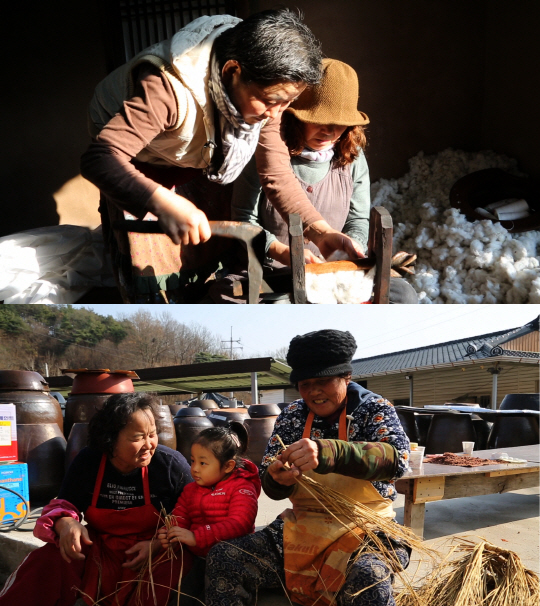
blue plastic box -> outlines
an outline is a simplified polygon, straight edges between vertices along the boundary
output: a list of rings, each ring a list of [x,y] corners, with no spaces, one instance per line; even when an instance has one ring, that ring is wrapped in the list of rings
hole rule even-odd
[[[23,501],[16,495],[9,491],[3,489],[2,486],[12,489],[21,495],[27,501],[29,507],[29,495],[28,468],[26,463],[18,462],[0,462],[0,524],[7,522],[12,522],[17,520],[23,518],[26,512],[26,507]]]

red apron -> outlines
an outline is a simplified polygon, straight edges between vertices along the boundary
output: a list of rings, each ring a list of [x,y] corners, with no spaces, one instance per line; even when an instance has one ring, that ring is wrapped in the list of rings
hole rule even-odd
[[[121,567],[123,563],[134,556],[126,556],[125,551],[140,541],[152,539],[157,528],[159,519],[158,512],[151,502],[147,467],[141,467],[145,502],[143,506],[129,508],[124,510],[98,509],[96,505],[99,496],[107,458],[103,454],[93,493],[92,503],[85,512],[85,518],[88,523],[90,537],[93,542],[90,552],[86,557],[86,564],[82,587],[82,591],[90,597],[82,596],[87,604],[92,605],[92,601],[111,596],[100,602],[100,606],[129,604],[131,596],[135,594],[137,584],[132,582],[122,583],[136,578],[139,571]],[[167,604],[169,587],[177,586],[182,558],[161,563],[152,573],[159,604]],[[143,604],[154,604],[150,586],[145,584],[142,592]],[[166,585],[166,588],[156,586],[159,584]]]

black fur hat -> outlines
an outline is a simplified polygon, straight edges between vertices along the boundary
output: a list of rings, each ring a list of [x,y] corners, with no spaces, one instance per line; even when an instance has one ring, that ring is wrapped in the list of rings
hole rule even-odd
[[[352,371],[351,361],[357,347],[356,342],[351,332],[328,329],[316,331],[294,337],[290,343],[287,355],[287,362],[293,369],[290,375],[290,380],[294,385],[303,379],[334,376]]]

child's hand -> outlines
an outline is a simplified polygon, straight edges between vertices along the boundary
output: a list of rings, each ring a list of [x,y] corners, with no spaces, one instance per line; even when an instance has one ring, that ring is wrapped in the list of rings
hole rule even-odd
[[[167,537],[167,530],[165,526],[161,527],[163,528],[160,528],[157,534],[157,538],[160,542],[163,549],[167,549],[170,545],[170,544]]]
[[[196,541],[194,533],[186,529],[177,526],[173,526],[168,530],[167,537],[170,543],[177,542],[183,543],[189,546],[196,546]]]

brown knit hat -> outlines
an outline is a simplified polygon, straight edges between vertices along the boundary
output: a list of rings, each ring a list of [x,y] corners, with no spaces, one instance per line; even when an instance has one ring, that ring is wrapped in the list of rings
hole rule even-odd
[[[354,69],[348,65],[340,61],[332,59],[323,59],[322,63],[323,71],[322,81],[319,85],[307,88],[300,96],[286,111],[291,113],[302,122],[348,126],[364,125],[369,123],[369,118],[365,113],[357,110],[358,96],[358,78]]]

